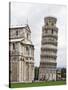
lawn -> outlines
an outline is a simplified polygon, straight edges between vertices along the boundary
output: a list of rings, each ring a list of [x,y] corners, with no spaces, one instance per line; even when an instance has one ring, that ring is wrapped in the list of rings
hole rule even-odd
[[[66,83],[66,81],[51,81],[47,82],[39,82],[27,83],[11,83],[11,88],[15,88],[28,87],[33,87],[46,86],[50,86],[61,85],[65,85]]]

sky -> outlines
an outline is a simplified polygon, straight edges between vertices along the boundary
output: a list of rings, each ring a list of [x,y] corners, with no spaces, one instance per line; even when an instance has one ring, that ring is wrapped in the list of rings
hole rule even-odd
[[[31,30],[31,38],[34,45],[35,50],[34,55],[35,61],[34,59],[35,65],[35,66],[39,66],[40,62],[40,54],[41,50],[40,52],[41,45],[41,41],[42,37],[41,38],[42,32],[42,27],[44,24],[44,17],[51,16],[56,17],[57,19],[56,27],[58,27],[58,45],[57,49],[58,47],[57,58],[57,67],[66,67],[66,6],[62,5],[47,4],[33,3],[28,3],[16,2],[12,2],[11,5],[11,27],[21,26],[25,26],[25,24],[28,24]]]

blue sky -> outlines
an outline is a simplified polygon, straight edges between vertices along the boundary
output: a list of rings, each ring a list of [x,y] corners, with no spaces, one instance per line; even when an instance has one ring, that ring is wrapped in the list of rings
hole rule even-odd
[[[12,27],[19,26],[23,26],[28,23],[30,27],[32,34],[31,34],[33,45],[34,43],[35,49],[35,66],[39,66],[40,60],[40,55],[41,41],[42,27],[44,24],[44,17],[49,16],[53,16],[57,18],[57,22],[56,26],[59,28],[58,35],[58,50],[57,57],[58,55],[57,60],[57,66],[60,67],[65,67],[66,65],[66,6],[62,5],[58,5],[46,4],[30,3],[26,3],[12,2],[11,7],[11,25]]]

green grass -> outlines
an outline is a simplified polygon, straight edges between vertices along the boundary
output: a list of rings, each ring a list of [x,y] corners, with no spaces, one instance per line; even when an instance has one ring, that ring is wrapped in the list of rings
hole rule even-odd
[[[33,87],[46,86],[50,86],[61,85],[65,85],[66,83],[66,81],[50,81],[46,82],[39,82],[27,83],[11,83],[11,88],[15,88],[28,87]]]

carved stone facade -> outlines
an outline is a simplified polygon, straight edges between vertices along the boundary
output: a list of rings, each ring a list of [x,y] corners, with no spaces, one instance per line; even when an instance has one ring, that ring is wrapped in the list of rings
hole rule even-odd
[[[31,31],[28,25],[24,26],[26,27],[18,27],[10,28],[9,31],[10,29],[9,35],[10,33],[9,38],[9,54],[10,68],[10,82],[32,82],[33,79],[34,81],[34,46],[31,41]]]
[[[57,61],[56,63],[57,53],[57,44],[58,32],[58,28],[56,27],[56,23],[57,19],[53,17],[45,17],[44,20],[45,25],[42,27],[42,34],[41,49],[41,54],[40,58],[41,58],[40,64],[39,75],[39,80],[43,80],[47,81],[52,80],[56,80],[56,69]]]

